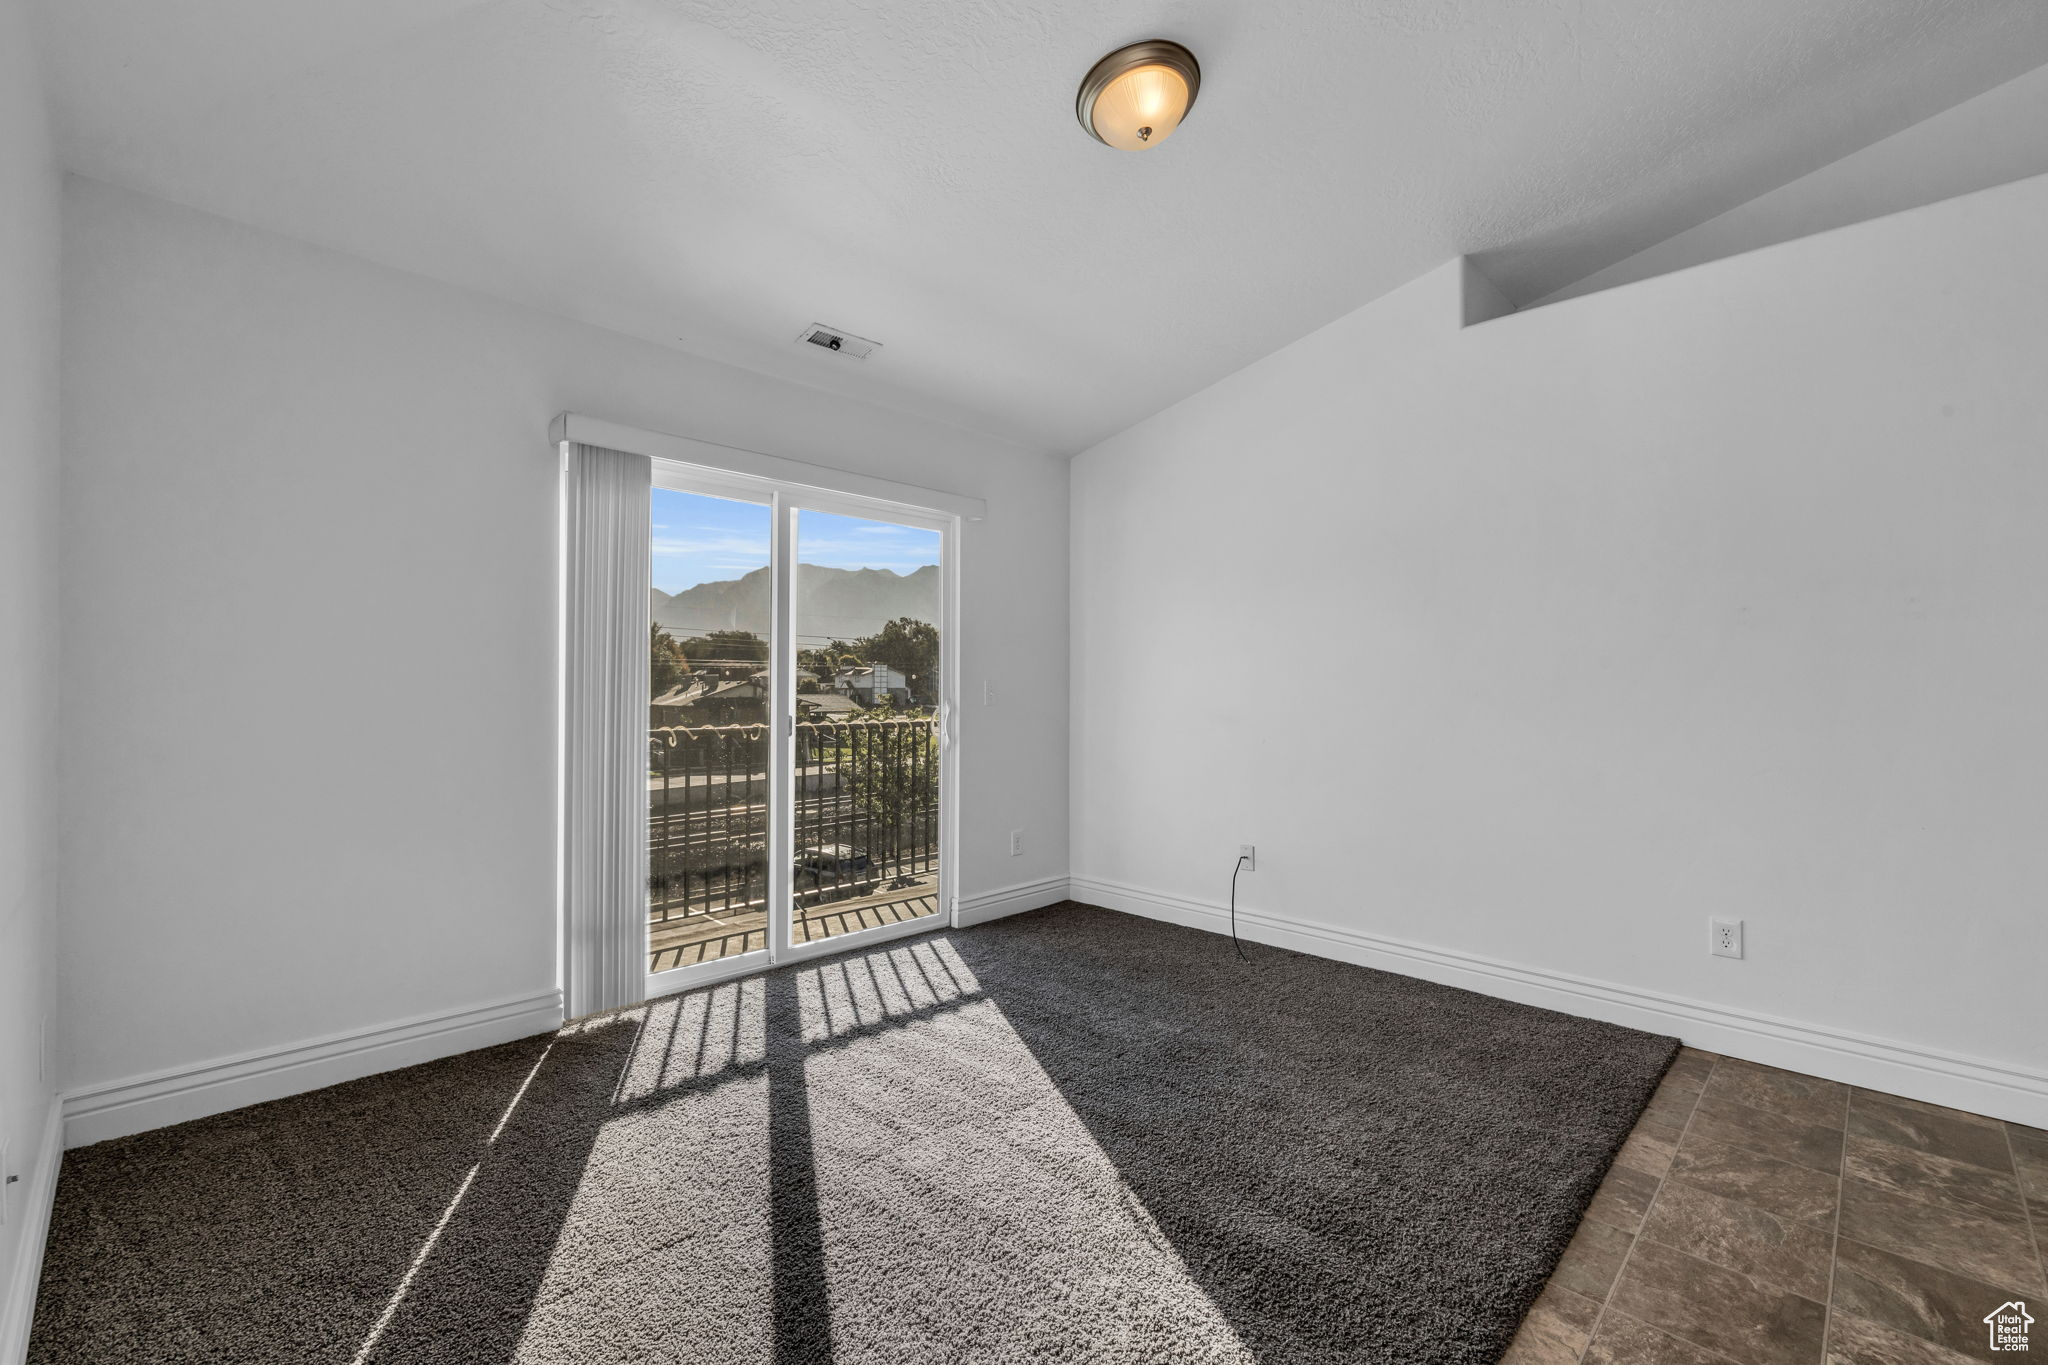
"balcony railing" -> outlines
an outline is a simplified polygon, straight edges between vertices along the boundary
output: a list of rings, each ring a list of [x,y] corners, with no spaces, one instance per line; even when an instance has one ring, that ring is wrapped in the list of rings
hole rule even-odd
[[[816,918],[841,902],[886,900],[891,890],[935,900],[939,822],[937,721],[931,716],[798,723],[794,731],[792,788],[795,804],[794,907],[800,918]],[[766,910],[770,732],[766,724],[653,727],[649,737],[649,914],[652,925],[666,929],[695,916],[727,922]]]

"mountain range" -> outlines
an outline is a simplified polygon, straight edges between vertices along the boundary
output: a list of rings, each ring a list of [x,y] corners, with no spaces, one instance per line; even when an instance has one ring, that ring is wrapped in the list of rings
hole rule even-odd
[[[793,588],[798,644],[806,648],[832,638],[848,641],[878,632],[887,621],[902,617],[937,624],[940,576],[936,565],[925,565],[905,576],[886,569],[845,569],[799,563]],[[764,566],[736,580],[701,583],[674,595],[651,589],[652,620],[679,639],[716,630],[744,630],[765,637],[770,627],[770,571]]]

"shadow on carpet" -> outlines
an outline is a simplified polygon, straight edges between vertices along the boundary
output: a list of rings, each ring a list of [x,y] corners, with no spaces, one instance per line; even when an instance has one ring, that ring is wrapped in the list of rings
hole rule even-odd
[[[29,1357],[32,1363],[443,1365],[795,1362],[1492,1362],[1502,1353],[1676,1049],[1676,1041],[1384,973],[1258,946],[1246,966],[1219,937],[1070,903],[963,931],[941,931],[579,1021],[550,1034],[68,1153],[63,1169]]]

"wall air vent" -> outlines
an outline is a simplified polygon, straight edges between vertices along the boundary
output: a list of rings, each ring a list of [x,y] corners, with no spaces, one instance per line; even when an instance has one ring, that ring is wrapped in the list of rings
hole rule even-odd
[[[814,323],[799,334],[797,340],[852,359],[863,360],[880,348],[880,343],[855,336],[840,329]]]

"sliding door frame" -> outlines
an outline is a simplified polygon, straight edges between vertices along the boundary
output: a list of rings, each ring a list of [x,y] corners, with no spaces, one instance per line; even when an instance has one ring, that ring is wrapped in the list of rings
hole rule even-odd
[[[959,787],[956,725],[960,650],[960,527],[964,514],[980,507],[979,501],[846,475],[847,483],[876,486],[917,499],[909,502],[861,491],[843,491],[680,457],[695,453],[749,453],[648,433],[648,444],[667,444],[667,451],[634,447],[652,458],[652,486],[768,506],[771,518],[770,733],[766,949],[646,974],[646,996],[654,998],[958,922]],[[939,910],[931,915],[803,943],[791,942],[795,845],[794,732],[796,721],[796,653],[793,602],[799,512],[806,510],[889,522],[937,532],[940,538],[939,855]],[[609,428],[605,435],[612,448],[625,448],[618,433],[631,429]],[[811,467],[761,456],[754,458],[825,474]],[[644,915],[640,951],[646,952]]]
[[[772,904],[783,907],[783,913],[770,913],[771,955],[777,965],[829,954],[946,925],[957,927],[958,800],[957,747],[954,735],[959,673],[959,517],[899,503],[802,489],[786,495],[777,512],[777,531],[790,537],[787,574],[777,583],[776,648],[788,651],[789,668],[774,674],[777,709],[786,719],[775,727],[783,747],[775,769],[787,784],[792,779],[796,705],[794,621],[790,605],[796,565],[798,513],[808,511],[884,521],[937,532],[940,537],[940,692],[938,704],[939,780],[939,908],[936,914],[798,944],[787,942],[794,899],[787,892]],[[776,803],[776,813],[792,823],[781,864],[788,864],[794,851],[794,791]],[[778,946],[774,940],[777,932],[786,940]],[[789,878],[791,868],[778,869]]]
[[[651,999],[767,970],[776,964],[773,937],[777,896],[786,893],[791,872],[784,859],[771,855],[779,845],[777,817],[788,805],[789,783],[779,758],[788,752],[780,724],[771,724],[768,766],[768,830],[770,850],[764,905],[769,909],[764,947],[705,962],[645,973],[644,997]],[[770,513],[769,565],[772,586],[769,665],[771,680],[782,676],[776,665],[776,643],[782,638],[784,614],[781,585],[784,575],[776,571],[783,549],[782,527],[784,520],[779,492],[754,480],[656,458],[651,461],[651,487],[731,500],[767,507]],[[644,964],[648,959],[650,927],[645,913],[641,914],[638,951]],[[779,708],[772,700],[768,709],[771,719]],[[643,806],[639,819],[648,820],[648,810]]]

